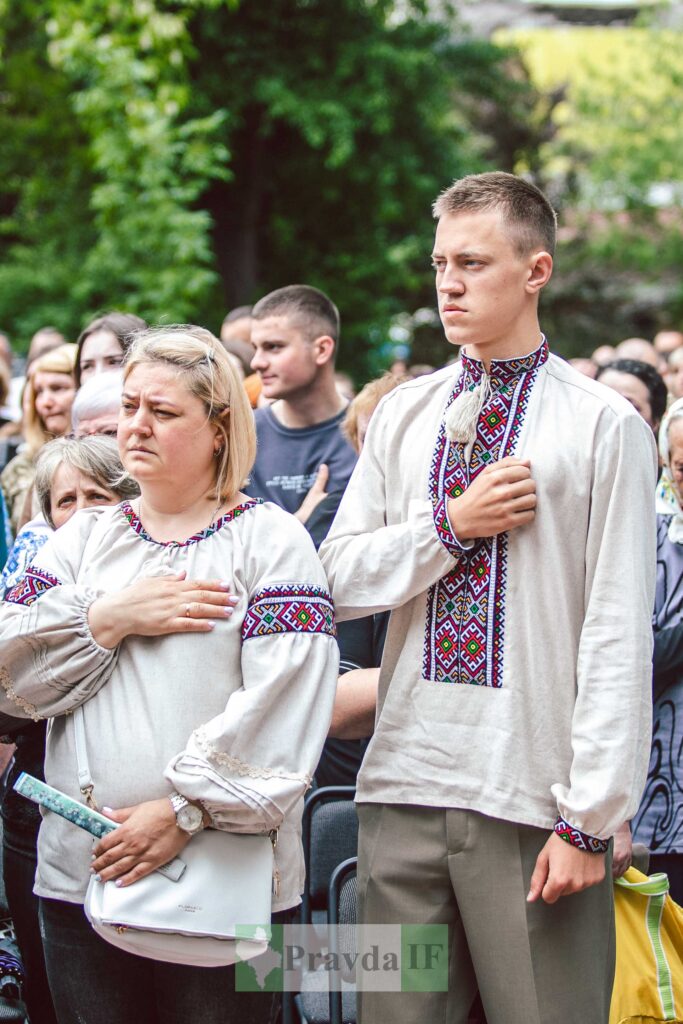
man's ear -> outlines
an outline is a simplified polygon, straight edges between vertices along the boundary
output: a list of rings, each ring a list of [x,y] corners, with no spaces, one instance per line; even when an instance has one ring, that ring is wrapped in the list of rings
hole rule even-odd
[[[336,344],[333,338],[328,335],[323,335],[318,337],[313,341],[313,345],[315,357],[315,361],[317,365],[321,366],[334,360]]]
[[[526,285],[527,292],[531,294],[538,294],[548,282],[552,274],[553,266],[553,258],[547,251],[539,251],[532,254],[529,261],[528,279]]]

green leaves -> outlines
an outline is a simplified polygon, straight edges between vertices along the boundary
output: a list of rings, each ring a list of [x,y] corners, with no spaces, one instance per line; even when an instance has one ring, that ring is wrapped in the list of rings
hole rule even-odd
[[[430,208],[436,193],[457,176],[495,164],[508,166],[522,150],[533,162],[535,94],[514,63],[511,48],[454,39],[455,23],[449,5],[429,6],[421,0],[398,4],[388,0],[174,0],[29,0],[8,10],[0,78],[0,130],[8,143],[0,155],[0,232],[6,243],[0,262],[0,325],[23,340],[47,319],[74,336],[84,321],[101,308],[125,308],[155,321],[192,320],[217,329],[226,308],[252,301],[274,287],[301,280],[327,290],[343,310],[342,363],[362,377],[373,371],[394,315],[433,303],[433,283],[426,261],[433,230]]]

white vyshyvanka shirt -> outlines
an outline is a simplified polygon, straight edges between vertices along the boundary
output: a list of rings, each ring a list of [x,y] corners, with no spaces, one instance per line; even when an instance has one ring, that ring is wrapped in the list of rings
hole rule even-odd
[[[175,790],[205,806],[216,828],[252,834],[280,828],[276,857],[281,880],[274,911],[298,904],[304,872],[300,835],[301,805],[329,727],[338,671],[334,621],[326,580],[310,538],[297,520],[273,505],[249,500],[185,543],[157,543],[145,533],[130,504],[78,512],[40,551],[26,576],[0,608],[0,678],[6,694],[5,709],[31,717],[50,717],[45,772],[48,783],[80,800],[71,710],[83,703],[88,753],[98,805],[118,808],[161,797]],[[117,591],[142,578],[184,571],[189,579],[224,579],[239,602],[229,620],[217,621],[212,633],[182,633],[159,637],[128,636],[114,651],[97,645],[88,627],[88,606],[102,593]],[[55,814],[47,812],[41,825],[36,892],[43,896],[81,903],[88,883],[92,837]]]
[[[482,364],[464,355],[460,364],[402,385],[384,399],[372,418],[363,451],[321,555],[330,582],[339,621],[392,609],[382,666],[376,727],[358,779],[357,800],[470,809],[501,819],[555,830],[581,849],[604,850],[604,840],[635,813],[646,777],[651,723],[651,628],[655,567],[655,519],[652,499],[656,462],[652,432],[623,397],[585,377],[548,352],[546,342],[528,357],[491,363],[492,396],[479,416],[476,442],[467,447],[447,440],[443,425],[445,409],[464,388],[471,388],[481,379]],[[480,470],[506,454],[529,460],[539,499],[534,523],[464,549],[454,539],[445,511],[445,498],[458,496]]]

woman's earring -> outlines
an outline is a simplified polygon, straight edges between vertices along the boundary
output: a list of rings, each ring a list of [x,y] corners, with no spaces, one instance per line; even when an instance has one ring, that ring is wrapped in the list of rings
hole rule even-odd
[[[219,457],[223,454],[224,446],[222,445],[220,446],[214,450],[214,457]]]

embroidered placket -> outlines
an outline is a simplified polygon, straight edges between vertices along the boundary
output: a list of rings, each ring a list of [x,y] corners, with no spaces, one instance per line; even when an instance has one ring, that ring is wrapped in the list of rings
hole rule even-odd
[[[471,548],[459,553],[458,565],[429,590],[423,661],[423,677],[435,681],[497,687],[502,686],[502,665],[507,567],[507,533],[491,538],[483,538]],[[540,368],[549,356],[545,338],[540,347],[528,356],[506,361],[493,361],[490,368],[491,395],[479,415],[477,431],[468,462],[464,443],[448,442],[443,421],[440,426],[430,470],[430,492],[437,533],[451,552],[456,547],[445,516],[445,502],[460,495],[487,466],[515,452],[532,388]],[[465,390],[481,380],[482,364],[462,355],[463,370],[449,399],[446,408]]]

